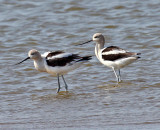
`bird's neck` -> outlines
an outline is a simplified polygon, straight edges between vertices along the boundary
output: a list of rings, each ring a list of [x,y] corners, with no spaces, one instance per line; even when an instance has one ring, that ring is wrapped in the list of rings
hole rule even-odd
[[[43,72],[45,71],[44,59],[42,57],[38,59],[35,59],[34,61],[34,65],[37,70]]]
[[[95,53],[97,58],[100,59],[100,56],[99,56],[101,53],[101,49],[105,48],[104,47],[104,44],[100,44],[96,43],[95,49]]]

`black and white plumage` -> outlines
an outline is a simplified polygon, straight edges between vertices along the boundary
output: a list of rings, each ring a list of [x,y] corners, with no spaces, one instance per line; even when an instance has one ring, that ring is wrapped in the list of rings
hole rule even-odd
[[[82,45],[88,43],[92,41],[95,41],[96,43],[95,50],[95,54],[99,61],[103,64],[113,69],[114,72],[117,79],[117,82],[120,82],[121,80],[120,69],[130,64],[139,58],[140,53],[129,52],[129,51],[122,49],[116,46],[111,46],[104,48],[105,40],[104,36],[100,33],[96,33],[95,35],[94,33],[92,40],[89,41],[78,45]],[[117,75],[115,70],[118,70],[119,73],[117,77]]]
[[[16,64],[16,65],[21,63],[29,59],[33,59],[34,61],[34,65],[36,69],[37,70],[42,72],[46,72],[54,76],[57,76],[58,78],[58,92],[60,91],[61,87],[60,88],[59,76],[61,76],[63,80],[65,85],[66,91],[68,90],[68,87],[65,80],[63,75],[79,67],[80,67],[81,64],[91,59],[91,56],[82,57],[77,54],[67,53],[66,53],[62,51],[49,52],[45,52],[45,53],[41,55],[37,50],[33,49],[28,52],[28,57],[22,61]]]

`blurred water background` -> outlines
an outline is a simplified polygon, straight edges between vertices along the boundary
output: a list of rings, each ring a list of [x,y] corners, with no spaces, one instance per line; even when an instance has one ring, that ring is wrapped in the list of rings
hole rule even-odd
[[[160,66],[160,0],[113,0],[45,0],[0,0],[0,67],[0,129],[83,129],[101,129],[114,130],[149,129],[160,130]],[[27,54],[30,49],[37,49],[42,53],[46,51],[64,50],[68,52],[77,53],[83,55],[92,55],[93,59],[82,67],[64,76],[69,86],[69,93],[65,93],[64,87],[61,92],[57,95],[57,78],[45,73],[40,73],[34,69],[33,62],[29,60],[18,66],[12,66],[16,63],[27,57]],[[115,86],[116,80],[113,71],[99,63],[94,54],[94,43],[83,45],[85,46],[74,46],[91,39],[93,34],[98,32],[102,32],[106,39],[106,46],[115,45],[134,52],[142,52],[141,59],[122,70],[122,82],[119,86]]]

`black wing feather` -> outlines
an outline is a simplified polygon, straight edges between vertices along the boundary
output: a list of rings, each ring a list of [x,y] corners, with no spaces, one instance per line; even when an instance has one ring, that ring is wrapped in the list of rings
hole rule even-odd
[[[64,66],[69,63],[72,63],[70,62],[77,60],[75,59],[80,59],[81,57],[76,54],[72,54],[72,55],[67,56],[69,57],[56,58],[52,59],[48,59],[46,60],[48,65],[53,67],[58,66]]]
[[[125,53],[114,54],[102,55],[102,59],[110,61],[113,61],[118,60],[123,58],[134,57],[138,56],[138,53],[127,52]],[[141,57],[136,57],[139,58]]]
[[[120,48],[116,46],[110,46],[106,48],[102,51],[102,53],[107,52],[114,50],[120,50],[120,51],[124,50],[125,52],[125,50]]]
[[[58,55],[64,53],[63,51],[53,51],[55,52],[51,52],[45,57],[47,58]]]

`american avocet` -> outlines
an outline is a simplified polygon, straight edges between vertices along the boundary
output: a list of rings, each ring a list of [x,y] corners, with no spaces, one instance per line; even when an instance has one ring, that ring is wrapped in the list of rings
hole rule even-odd
[[[42,55],[37,51],[37,50],[33,49],[28,52],[28,57],[22,61],[16,64],[16,65],[20,64],[25,61],[29,59],[35,60],[34,61],[34,65],[36,69],[37,70],[42,72],[46,72],[54,76],[57,76],[58,80],[58,91],[56,92],[59,92],[61,88],[60,85],[59,76],[61,76],[64,82],[66,91],[68,90],[68,86],[65,80],[63,75],[69,72],[70,71],[75,69],[79,67],[82,63],[91,59],[91,56],[88,56],[82,57],[77,54],[68,53],[62,52],[64,51],[47,52]]]
[[[97,33],[93,35],[92,40],[90,40],[84,43],[78,44],[81,45],[88,43],[92,41],[95,41],[96,43],[95,50],[95,54],[99,61],[103,64],[113,69],[115,75],[118,83],[121,81],[120,69],[130,64],[139,58],[141,57],[137,56],[141,54],[139,53],[129,52],[129,51],[122,49],[116,46],[110,46],[106,48],[104,48],[105,40],[104,36],[100,33]],[[115,70],[118,70],[119,73],[117,77],[117,75]]]

